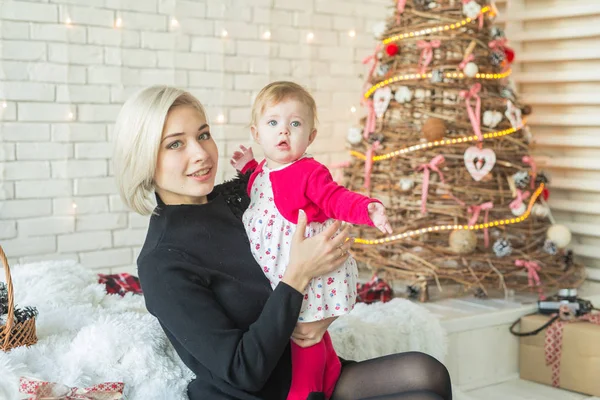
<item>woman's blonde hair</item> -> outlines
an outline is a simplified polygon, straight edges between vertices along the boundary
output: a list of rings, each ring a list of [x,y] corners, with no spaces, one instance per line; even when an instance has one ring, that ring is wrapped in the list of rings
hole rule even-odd
[[[315,100],[305,88],[296,83],[288,81],[277,81],[269,84],[262,89],[258,94],[253,104],[251,118],[251,125],[257,125],[259,119],[267,106],[275,104],[288,99],[294,99],[308,106],[313,116],[313,125],[316,126],[318,122],[316,104]]]
[[[133,95],[125,102],[118,115],[114,129],[114,148],[113,159],[116,182],[122,200],[129,208],[142,215],[150,215],[155,207],[153,179],[155,174],[163,128],[169,111],[174,107],[183,106],[190,106],[198,110],[206,120],[206,114],[203,106],[194,96],[183,90],[166,86],[152,86],[139,91]]]

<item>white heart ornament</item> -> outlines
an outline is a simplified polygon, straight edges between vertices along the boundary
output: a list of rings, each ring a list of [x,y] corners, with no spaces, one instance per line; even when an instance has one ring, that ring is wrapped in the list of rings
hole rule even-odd
[[[483,117],[483,124],[488,127],[493,128],[495,128],[501,121],[503,117],[502,113],[498,111],[489,111],[489,110],[484,112]]]
[[[392,97],[392,91],[389,86],[383,88],[377,89],[374,94],[373,101],[374,109],[376,114],[378,118],[383,116],[383,115],[387,109],[389,104]]]
[[[489,149],[480,149],[475,146],[471,146],[464,152],[464,160],[467,170],[475,181],[479,181],[485,177],[490,172],[494,166],[496,161],[496,156],[493,150]]]

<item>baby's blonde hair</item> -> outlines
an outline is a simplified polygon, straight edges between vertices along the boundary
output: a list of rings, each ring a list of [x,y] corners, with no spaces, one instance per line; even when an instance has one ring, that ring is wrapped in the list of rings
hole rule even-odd
[[[116,121],[114,129],[114,146],[113,162],[117,186],[122,200],[127,207],[140,214],[145,215],[152,213],[154,206],[154,185],[153,180],[156,168],[163,128],[169,111],[175,107],[184,106],[194,107],[206,120],[206,114],[202,105],[194,96],[184,90],[167,86],[152,86],[139,91],[131,96],[122,107]]]
[[[288,81],[277,81],[269,84],[262,89],[258,94],[255,100],[252,108],[251,125],[257,125],[261,115],[268,106],[280,103],[285,100],[292,99],[296,100],[308,106],[313,116],[313,125],[316,126],[318,122],[316,106],[316,102],[309,92],[303,87],[296,83]]]

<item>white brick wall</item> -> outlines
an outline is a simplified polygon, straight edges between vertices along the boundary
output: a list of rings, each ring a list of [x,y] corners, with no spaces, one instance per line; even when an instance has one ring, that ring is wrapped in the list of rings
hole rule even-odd
[[[364,68],[360,61],[371,52],[374,44],[370,31],[372,25],[387,16],[390,0],[57,0],[0,0],[0,242],[12,263],[56,259],[75,259],[87,267],[105,272],[134,271],[135,259],[144,240],[148,220],[125,209],[118,198],[110,164],[112,127],[122,102],[137,89],[150,84],[172,84],[189,90],[206,105],[220,151],[220,180],[234,174],[227,161],[229,154],[240,144],[249,144],[248,121],[252,99],[263,85],[275,79],[290,79],[306,85],[316,98],[321,120],[320,133],[310,151],[324,164],[344,158],[344,136],[350,124],[358,120],[358,115],[349,112],[352,105],[358,108]],[[222,114],[226,121],[219,125],[215,118]],[[307,34],[313,32],[314,40],[307,42]],[[356,30],[356,38],[348,36],[350,30]],[[114,26],[119,17],[122,27]]]

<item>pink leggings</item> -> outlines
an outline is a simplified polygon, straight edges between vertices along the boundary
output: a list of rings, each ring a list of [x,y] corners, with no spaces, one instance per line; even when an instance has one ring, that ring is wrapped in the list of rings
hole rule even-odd
[[[293,342],[291,343],[292,375],[291,387],[288,395],[287,400],[306,400],[310,392],[324,392],[328,400],[332,395],[341,372],[341,364],[337,355],[333,347],[329,333],[327,331],[321,341],[313,346],[306,348],[302,348]]]

